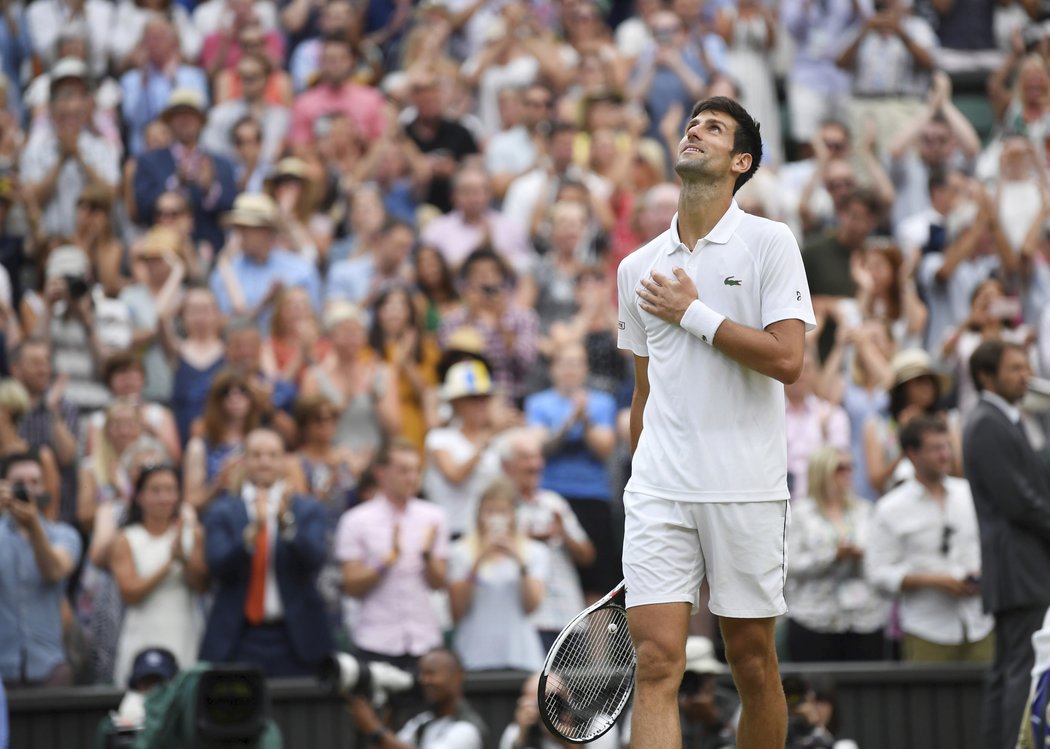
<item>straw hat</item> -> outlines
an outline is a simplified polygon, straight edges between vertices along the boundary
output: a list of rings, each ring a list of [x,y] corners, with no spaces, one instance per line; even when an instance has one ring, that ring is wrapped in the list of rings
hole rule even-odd
[[[267,177],[267,181],[275,181],[280,179],[289,177],[303,180],[307,180],[309,176],[307,163],[302,159],[295,157],[286,157],[279,161]]]
[[[190,110],[196,113],[201,119],[205,119],[204,106],[203,98],[199,92],[193,89],[185,88],[179,88],[172,91],[170,95],[165,108],[161,114],[161,118],[167,121],[177,110]]]
[[[927,376],[935,379],[943,392],[947,392],[951,388],[952,382],[950,377],[935,369],[930,355],[922,349],[909,349],[898,352],[893,358],[891,364],[893,375],[892,389],[918,378]]]
[[[268,195],[261,193],[243,193],[235,199],[233,207],[226,217],[226,223],[233,226],[251,227],[276,228],[279,221],[279,213],[277,205]]]
[[[453,365],[449,370],[445,378],[442,393],[446,400],[453,401],[460,398],[493,395],[493,384],[488,369],[482,362],[475,360],[467,360]]]
[[[171,228],[164,226],[157,226],[146,233],[135,249],[135,257],[140,259],[163,257],[169,254],[173,254],[178,252],[181,242],[179,235]]]

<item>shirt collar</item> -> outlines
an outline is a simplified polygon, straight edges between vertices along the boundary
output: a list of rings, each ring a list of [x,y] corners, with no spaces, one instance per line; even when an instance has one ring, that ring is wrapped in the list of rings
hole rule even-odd
[[[718,244],[727,244],[739,225],[743,215],[743,211],[739,207],[734,198],[729,207],[715,226],[711,229],[709,233],[698,242],[697,246],[702,242],[706,242]],[[671,221],[670,232],[671,245],[668,250],[667,255],[672,254],[681,248],[689,249],[683,243],[678,232],[678,215],[677,211]]]
[[[996,393],[985,390],[981,393],[981,398],[995,406],[1005,414],[1012,424],[1017,424],[1020,422],[1021,414],[1019,409],[1008,402]]]

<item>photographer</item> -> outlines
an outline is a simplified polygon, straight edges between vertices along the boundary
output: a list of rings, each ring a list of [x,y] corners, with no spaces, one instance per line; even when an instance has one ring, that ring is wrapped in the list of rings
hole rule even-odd
[[[43,517],[42,509],[51,499],[43,490],[43,470],[37,457],[29,452],[9,457],[4,463],[0,475],[0,644],[0,677],[8,689],[44,686],[68,686],[72,684],[72,672],[64,654],[61,608],[65,580],[74,569],[81,553],[81,542],[75,530],[64,523],[53,523]]]
[[[419,659],[417,678],[427,709],[409,720],[396,735],[384,726],[371,702],[367,698],[354,694],[347,696],[349,711],[355,726],[366,738],[361,746],[385,749],[480,749],[484,744],[486,729],[481,719],[463,698],[463,667],[458,658],[452,651],[444,648],[436,648]]]
[[[37,318],[35,334],[51,346],[55,375],[65,379],[64,397],[83,413],[105,407],[111,400],[111,395],[99,377],[102,365],[110,351],[126,348],[131,344],[131,329],[126,307],[119,301],[107,298],[100,292],[94,293],[88,280],[89,260],[83,250],[73,245],[65,245],[52,250],[46,262],[43,313]]]

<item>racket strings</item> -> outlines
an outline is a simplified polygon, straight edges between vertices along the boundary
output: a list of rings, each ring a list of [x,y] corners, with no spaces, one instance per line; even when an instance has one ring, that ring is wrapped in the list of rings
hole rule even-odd
[[[620,607],[605,607],[597,610],[576,623],[568,632],[558,648],[552,655],[552,663],[547,677],[544,706],[554,725],[565,738],[583,742],[604,733],[618,717],[632,690],[635,665],[635,653],[627,624],[626,612]]]

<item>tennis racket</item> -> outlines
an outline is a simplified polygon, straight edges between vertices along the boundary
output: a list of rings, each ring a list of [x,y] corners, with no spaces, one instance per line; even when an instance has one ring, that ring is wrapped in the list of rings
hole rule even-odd
[[[546,658],[539,680],[538,697],[540,715],[546,727],[556,736],[573,743],[586,743],[603,735],[615,724],[633,693],[636,655],[629,631],[624,601],[625,582],[621,581],[611,592],[575,617],[559,634]]]

